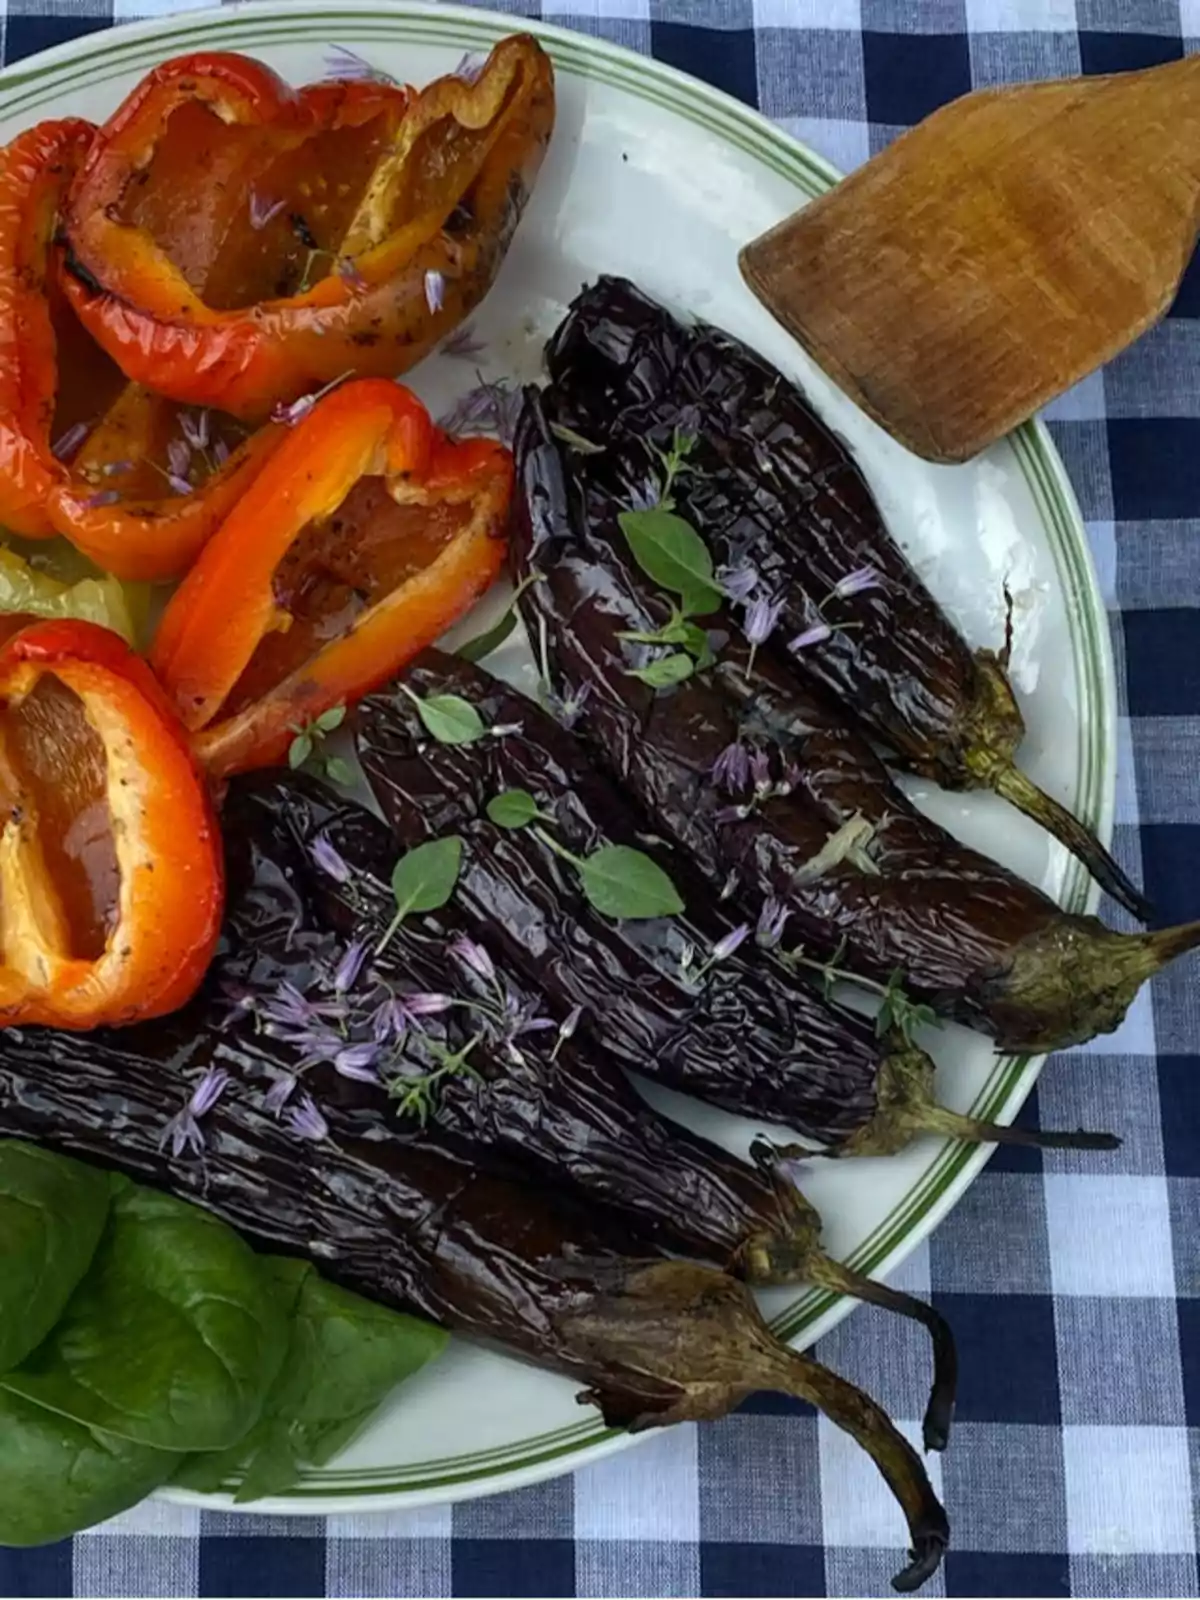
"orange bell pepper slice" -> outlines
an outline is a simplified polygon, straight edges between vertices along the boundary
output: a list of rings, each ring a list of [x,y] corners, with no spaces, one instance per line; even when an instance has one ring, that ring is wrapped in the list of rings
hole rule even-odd
[[[251,421],[347,374],[396,376],[414,366],[480,302],[496,275],[541,163],[555,117],[550,60],[532,37],[516,36],[498,43],[475,81],[445,76],[418,93],[373,83],[319,84],[294,92],[260,64],[234,54],[206,53],[169,62],[151,72],[102,129],[72,188],[65,216],[71,302],[90,332],[130,378],[182,402],[215,407]]]
[[[503,563],[513,476],[512,455],[494,440],[451,440],[437,429],[416,397],[395,383],[370,378],[338,388],[312,406],[218,531],[166,609],[153,646],[151,661],[185,725],[196,731],[195,749],[210,774],[221,776],[282,760],[297,729],[334,706],[351,704],[395,675],[401,666],[446,631],[491,584]]]
[[[224,897],[220,829],[182,728],[148,668],[113,632],[89,623],[65,620],[28,626],[0,649],[0,815],[0,1026],[39,1024],[74,1030],[120,1025],[170,1012],[188,1001],[201,982],[217,943]]]
[[[283,430],[268,427],[246,441],[243,429],[217,421],[210,430],[229,458],[222,464],[210,456],[195,488],[183,484],[166,494],[168,442],[181,420],[178,406],[131,385],[79,324],[61,288],[61,252],[54,243],[62,200],[94,137],[93,125],[75,119],[38,124],[0,151],[0,523],[29,538],[47,538],[61,532],[101,567],[126,580],[165,580],[182,574],[280,440]]]

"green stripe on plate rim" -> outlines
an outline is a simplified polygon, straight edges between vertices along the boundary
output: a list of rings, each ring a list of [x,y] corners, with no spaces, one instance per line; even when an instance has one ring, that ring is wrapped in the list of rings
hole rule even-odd
[[[113,39],[90,49],[84,57],[5,71],[0,77],[0,117],[32,113],[77,85],[95,86],[189,48],[259,48],[280,43],[433,44],[467,51],[485,48],[516,27],[534,34],[546,46],[558,70],[618,88],[702,127],[789,181],[809,199],[827,190],[840,176],[830,164],[730,97],[608,43],[538,23],[451,12],[416,16],[347,9],[280,16],[241,11]],[[1029,422],[1010,436],[1010,443],[1046,529],[1065,599],[1080,697],[1076,813],[1094,829],[1104,813],[1105,648],[1090,557],[1069,486],[1043,426]],[[314,1471],[288,1498],[333,1498],[447,1488],[558,1460],[617,1436],[597,1418],[544,1433],[514,1445],[396,1468]],[[872,1272],[888,1257],[971,1163],[981,1167],[987,1156],[980,1148],[956,1142],[948,1144],[915,1188],[849,1259],[856,1271]],[[1029,1087],[1036,1069],[1031,1057],[1000,1057],[971,1114],[990,1121],[1016,1111],[1016,1092]],[[813,1290],[796,1301],[771,1324],[780,1336],[794,1340],[833,1305],[838,1296]],[[1061,897],[1069,910],[1085,910],[1095,893],[1082,867],[1071,861]]]

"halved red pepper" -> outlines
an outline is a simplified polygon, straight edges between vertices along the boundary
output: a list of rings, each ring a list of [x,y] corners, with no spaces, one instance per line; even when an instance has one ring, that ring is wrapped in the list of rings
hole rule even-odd
[[[60,253],[54,241],[62,199],[95,134],[92,125],[75,119],[38,124],[0,151],[0,523],[29,538],[64,534],[100,566],[126,580],[159,580],[180,576],[278,442],[281,429],[269,428],[246,440],[241,426],[205,419],[217,456],[205,454],[189,481],[168,469],[171,441],[182,421],[178,405],[130,384],[81,326],[62,295]]]
[[[101,130],[71,192],[66,215],[72,302],[88,329],[128,376],[174,398],[253,419],[347,374],[395,376],[413,366],[477,304],[492,283],[539,168],[555,117],[550,60],[530,36],[517,36],[498,43],[476,78],[443,77],[418,94],[375,83],[317,84],[295,92],[259,63],[234,54],[204,53],[167,62],[149,74]]]
[[[213,953],[220,928],[224,884],[219,830],[207,791],[178,720],[148,667],[112,632],[88,622],[37,623],[11,638],[0,653],[0,1026],[40,1024],[80,1031],[164,1014],[181,1006],[197,989]]]
[[[440,636],[491,584],[503,563],[514,467],[508,450],[490,439],[453,440],[438,430],[412,392],[385,380],[369,378],[337,389],[311,407],[208,545],[163,615],[150,659],[186,726],[199,732],[194,747],[210,773],[221,776],[282,759],[297,728],[336,705],[352,703],[393,676],[405,662]]]

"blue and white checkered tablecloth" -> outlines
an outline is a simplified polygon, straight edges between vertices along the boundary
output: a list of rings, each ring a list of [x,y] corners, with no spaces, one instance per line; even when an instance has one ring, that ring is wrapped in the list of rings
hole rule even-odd
[[[1104,1166],[1070,1156],[1004,1151],[895,1281],[932,1299],[954,1324],[964,1355],[956,1440],[932,1469],[953,1517],[954,1545],[930,1594],[985,1596],[1196,1596],[1200,1464],[1200,1001],[1196,961],[1180,963],[1137,1001],[1119,1032],[1049,1066],[1026,1117],[1057,1126],[1115,1127],[1126,1143]],[[863,1458],[801,1406],[768,1398],[713,1426],[677,1428],[607,1462],[524,1492],[410,1514],[267,1522],[149,1504],[71,1542],[37,1551],[0,1551],[0,1595],[789,1596],[886,1594],[898,1550],[897,1517]],[[1081,501],[1110,613],[1121,691],[1116,852],[1167,921],[1185,920],[1200,908],[1200,267],[1192,269],[1167,322],[1053,408],[1053,431]],[[1162,63],[1200,45],[1200,0],[575,0],[539,14],[657,56],[754,104],[847,169],[935,107],[977,85]],[[868,1311],[850,1317],[817,1351],[905,1418],[919,1416],[927,1355],[919,1337]],[[115,21],[185,9],[171,0],[8,0],[0,31],[7,62]]]

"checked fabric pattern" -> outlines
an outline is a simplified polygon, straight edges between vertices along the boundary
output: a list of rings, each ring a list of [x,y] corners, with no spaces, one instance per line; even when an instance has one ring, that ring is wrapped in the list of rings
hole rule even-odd
[[[1200,965],[1192,959],[1154,982],[1116,1034],[1050,1064],[1025,1119],[1120,1130],[1126,1144],[1102,1166],[1074,1156],[1004,1151],[895,1281],[934,1300],[952,1321],[964,1356],[956,1441],[932,1471],[954,1520],[954,1548],[928,1593],[970,1596],[1192,1596],[1196,1594],[1200,1444]],[[0,1551],[0,1595],[793,1596],[885,1594],[897,1562],[898,1516],[863,1456],[809,1410],[767,1399],[714,1426],[678,1428],[596,1467],[525,1492],[417,1513],[295,1521],[252,1520],[149,1504],[69,1543],[33,1552]],[[1110,612],[1121,686],[1116,851],[1169,922],[1200,913],[1200,269],[1192,271],[1167,322],[1053,408],[1052,427],[1081,502]],[[503,4],[655,55],[750,102],[847,169],[939,104],[977,85],[1142,67],[1200,47],[1200,0],[570,0],[564,9]],[[928,1356],[921,1335],[865,1309],[824,1340],[817,1353],[873,1392],[915,1432]],[[186,9],[164,0],[9,0],[0,27],[6,61],[130,18]]]

